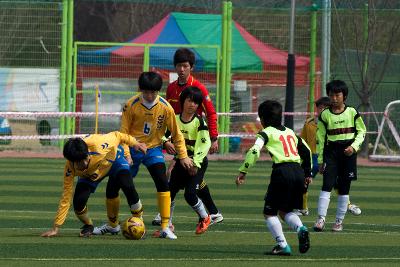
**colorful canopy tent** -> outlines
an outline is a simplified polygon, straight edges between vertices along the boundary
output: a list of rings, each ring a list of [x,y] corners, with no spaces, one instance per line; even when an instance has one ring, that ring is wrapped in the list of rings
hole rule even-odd
[[[241,76],[245,75],[247,80],[253,74],[256,80],[263,80],[270,84],[285,84],[286,77],[287,52],[280,50],[262,42],[250,34],[237,22],[233,22],[232,33],[232,73]],[[221,45],[221,37],[222,27],[221,15],[207,14],[175,13],[171,13],[149,30],[128,42],[133,43],[168,44],[196,44]],[[142,62],[144,51],[143,47],[136,47],[121,46],[91,51],[78,51],[78,63],[80,67],[101,65],[105,67],[109,65],[131,65],[135,62]],[[160,70],[174,70],[172,59],[176,48],[152,47],[150,51],[150,67]],[[196,55],[195,71],[216,71],[216,52],[209,49],[200,49],[194,48]],[[304,56],[296,56],[296,71],[295,84],[305,84],[308,79],[309,63],[309,58]],[[266,73],[261,78],[259,73]]]

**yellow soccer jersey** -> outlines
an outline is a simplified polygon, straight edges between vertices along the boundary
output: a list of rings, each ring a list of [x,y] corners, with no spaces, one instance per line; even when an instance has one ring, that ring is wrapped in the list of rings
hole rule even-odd
[[[138,141],[146,144],[148,148],[153,148],[162,145],[162,139],[167,129],[171,132],[171,136],[177,152],[177,156],[179,159],[186,158],[187,155],[184,138],[178,127],[173,108],[171,106],[164,98],[157,96],[154,106],[149,109],[143,103],[142,94],[131,97],[124,106],[121,121],[121,126],[120,131],[134,136]],[[130,157],[129,149],[124,146],[125,153],[125,157]]]
[[[314,118],[308,118],[305,123],[301,132],[300,137],[304,139],[309,146],[313,154],[316,154],[316,138],[317,124]]]
[[[96,134],[85,137],[84,140],[88,146],[89,154],[90,158],[88,168],[83,171],[76,170],[73,163],[67,160],[64,170],[64,187],[62,196],[60,200],[57,215],[56,215],[54,224],[57,226],[61,226],[64,222],[68,212],[72,198],[74,182],[74,177],[77,176],[95,181],[102,179],[107,175],[111,168],[112,164],[116,157],[119,144],[126,144],[130,146],[137,144],[136,139],[131,136],[115,131],[104,135]]]

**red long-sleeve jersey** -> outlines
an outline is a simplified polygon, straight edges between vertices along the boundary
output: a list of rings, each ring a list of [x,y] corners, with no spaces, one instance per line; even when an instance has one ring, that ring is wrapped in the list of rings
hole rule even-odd
[[[176,114],[181,113],[181,106],[179,102],[179,98],[181,93],[185,88],[190,86],[194,86],[200,89],[202,93],[203,97],[203,101],[201,106],[199,107],[198,112],[201,116],[204,111],[207,118],[207,122],[209,129],[210,136],[211,140],[215,140],[218,136],[217,123],[217,115],[214,107],[209,95],[209,93],[205,86],[191,75],[190,74],[188,80],[186,84],[180,85],[177,80],[169,84],[167,88],[166,94],[166,98],[173,108]]]

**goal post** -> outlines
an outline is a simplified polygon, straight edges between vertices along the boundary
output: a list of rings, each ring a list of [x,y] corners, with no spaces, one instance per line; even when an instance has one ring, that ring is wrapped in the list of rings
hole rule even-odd
[[[400,162],[400,138],[399,134],[400,126],[400,100],[396,100],[391,102],[386,106],[383,117],[378,129],[378,133],[373,149],[372,154],[368,157],[374,161],[379,161]]]

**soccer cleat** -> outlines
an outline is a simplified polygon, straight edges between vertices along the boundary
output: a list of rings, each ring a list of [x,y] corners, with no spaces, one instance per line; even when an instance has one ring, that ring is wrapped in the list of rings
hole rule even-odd
[[[160,213],[158,213],[153,220],[152,223],[153,226],[160,226],[161,224],[161,218]]]
[[[264,253],[267,255],[285,256],[290,256],[292,251],[291,250],[290,246],[288,244],[287,246],[283,248],[279,245],[276,245],[272,250],[272,251]]]
[[[157,231],[154,231],[152,235],[154,237],[158,237],[156,238],[160,237],[161,231],[159,230],[155,230]],[[174,226],[173,224],[169,224],[169,228],[173,233],[175,229],[174,230]]]
[[[82,229],[80,233],[80,237],[90,237],[93,233],[94,227],[95,226],[86,224],[81,227],[81,229]]]
[[[214,224],[222,222],[224,219],[221,213],[217,212],[219,213],[214,214],[210,214],[211,222],[211,224]]]
[[[310,246],[309,232],[308,231],[307,227],[303,226],[301,226],[299,232],[298,231],[299,248],[299,252],[301,253],[305,253],[309,250]]]
[[[177,236],[171,231],[169,227],[167,228],[165,228],[160,231],[159,238],[164,238],[174,240],[178,239],[177,238]]]
[[[339,232],[343,231],[343,226],[342,221],[341,221],[337,219],[336,220],[332,227],[332,231],[335,232]]]
[[[309,210],[307,209],[298,209],[293,211],[296,215],[301,216],[308,216],[309,214]]]
[[[93,231],[93,234],[96,235],[103,235],[109,233],[112,235],[117,235],[120,231],[121,228],[120,225],[118,225],[115,227],[111,227],[110,225],[106,224],[103,225],[99,227],[95,227]]]
[[[325,224],[325,219],[320,216],[319,216],[314,225],[314,228],[313,226],[314,231],[318,232],[322,232],[324,228]]]
[[[197,225],[195,233],[197,234],[201,234],[207,231],[208,228],[211,222],[211,216],[209,215],[205,218],[201,218],[199,219],[199,223]]]
[[[357,205],[353,204],[349,204],[348,207],[348,211],[353,215],[357,216],[361,214],[361,210]]]

